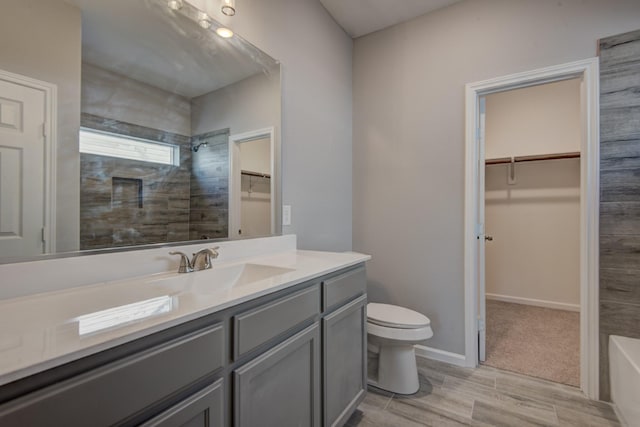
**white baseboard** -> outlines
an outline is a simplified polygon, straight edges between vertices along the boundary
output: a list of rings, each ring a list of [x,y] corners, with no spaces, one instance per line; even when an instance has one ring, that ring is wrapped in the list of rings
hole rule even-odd
[[[535,306],[569,311],[580,312],[580,304],[572,304],[555,302],[551,301],[534,299],[502,295],[487,293],[485,295],[487,299],[512,303]]]
[[[415,350],[416,356],[439,361],[462,367],[466,367],[465,355],[450,352],[425,346],[421,345],[415,345]]]

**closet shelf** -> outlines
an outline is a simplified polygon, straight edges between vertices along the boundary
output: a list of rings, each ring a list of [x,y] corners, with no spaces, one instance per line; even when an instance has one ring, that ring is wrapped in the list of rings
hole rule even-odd
[[[267,178],[271,178],[271,175],[269,174],[258,172],[251,171],[245,170],[241,170],[241,174],[244,175],[256,177]]]
[[[486,159],[485,164],[488,165],[505,164],[534,161],[551,160],[561,159],[580,158],[580,152],[569,152],[565,153],[560,153],[540,155],[519,156],[511,158],[510,157],[490,159]]]

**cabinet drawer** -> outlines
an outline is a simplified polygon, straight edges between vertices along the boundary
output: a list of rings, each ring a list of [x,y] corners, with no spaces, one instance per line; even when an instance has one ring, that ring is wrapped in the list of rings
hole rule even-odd
[[[223,365],[225,352],[224,345],[224,331],[222,325],[214,325],[125,358],[22,397],[0,407],[0,425],[5,427],[33,425],[88,426],[109,426],[145,410],[161,399],[165,398],[212,372]]]
[[[224,427],[224,410],[223,379],[222,379],[198,392],[171,408],[150,420],[140,425],[140,427]]]
[[[320,296],[319,287],[315,285],[279,299],[244,313],[234,316],[233,320],[234,330],[234,357],[236,358],[305,321],[320,313]]]
[[[323,281],[323,311],[327,311],[333,309],[362,294],[366,292],[366,275],[364,266],[360,266],[337,276],[327,279]]]

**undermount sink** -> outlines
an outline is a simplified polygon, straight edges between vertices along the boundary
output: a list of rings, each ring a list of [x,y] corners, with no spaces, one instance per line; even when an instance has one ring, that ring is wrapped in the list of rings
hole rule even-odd
[[[208,294],[248,285],[267,279],[294,271],[294,269],[258,264],[247,263],[227,266],[215,267],[207,270],[203,270],[160,279],[153,280],[152,285],[166,287],[175,290],[186,290],[203,294]]]

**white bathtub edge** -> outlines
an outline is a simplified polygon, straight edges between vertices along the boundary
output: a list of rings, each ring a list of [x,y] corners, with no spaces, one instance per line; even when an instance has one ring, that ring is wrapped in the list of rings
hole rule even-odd
[[[616,414],[621,422],[625,427],[640,427],[640,339],[635,339],[624,337],[611,335],[609,338],[609,364],[612,405]]]
[[[618,407],[614,404],[612,403],[611,405],[614,410],[614,412],[616,415],[622,427],[631,427],[631,426],[626,420],[623,415],[620,411]]]

